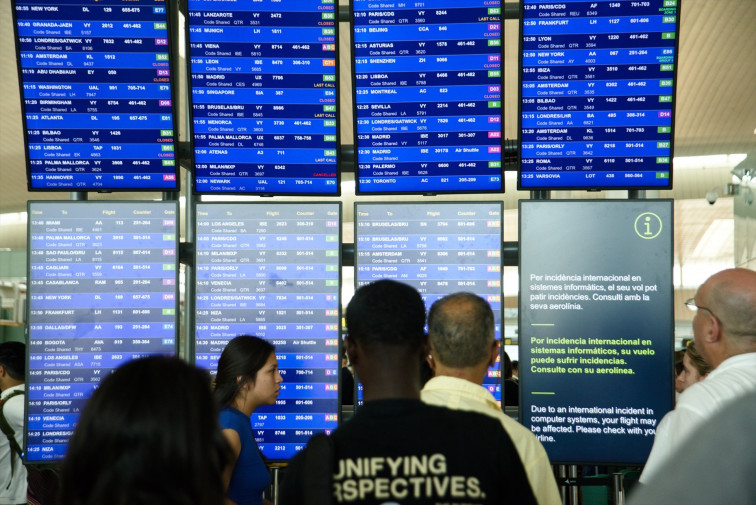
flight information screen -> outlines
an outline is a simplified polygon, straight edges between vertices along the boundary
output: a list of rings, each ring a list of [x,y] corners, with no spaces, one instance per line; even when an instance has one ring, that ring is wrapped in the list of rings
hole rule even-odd
[[[340,191],[337,163],[338,147],[337,110],[337,26],[335,0],[298,0],[294,3],[275,0],[189,0],[188,35],[195,169],[195,191],[202,193],[303,194],[339,195]]]
[[[553,2],[542,0],[523,0],[521,22],[520,158],[521,162],[518,186],[522,189],[550,189],[671,188],[674,97],[679,11],[679,0],[617,1],[610,0]]]
[[[415,287],[420,293],[428,308],[438,299],[448,294],[463,291],[472,292],[487,300],[493,310],[495,318],[495,338],[501,339],[501,287],[502,202],[471,203],[467,202],[408,204],[356,203],[355,210],[355,280],[357,287],[382,279],[392,279]],[[500,366],[496,367],[490,370],[484,384],[497,399],[501,399]]]
[[[501,122],[502,104],[501,59],[501,2],[497,0],[447,0],[431,2],[413,2],[353,0],[354,80],[356,129],[357,193],[412,193],[491,192],[503,191]]]
[[[520,200],[519,205],[519,300],[520,422],[534,434],[544,446],[552,464],[641,465],[647,460],[661,419],[674,407],[675,387],[673,382],[674,286],[674,212],[672,200]]]
[[[196,224],[196,364],[215,373],[219,357],[229,340],[239,335],[254,335],[265,339],[275,345],[280,372],[283,378],[280,395],[275,405],[259,407],[250,417],[258,445],[265,456],[274,460],[287,460],[302,449],[313,434],[332,431],[338,424],[340,362],[338,358],[340,327],[340,203],[302,203],[270,204],[254,203],[218,204],[198,202]]]
[[[174,116],[167,7],[164,0],[61,0],[54,2],[42,0],[13,0],[16,30],[29,189],[77,191],[98,190],[177,190],[178,182],[174,145]]]
[[[28,336],[26,462],[43,462],[62,459],[81,410],[93,391],[111,371],[127,361],[152,354],[174,354],[177,347],[177,322],[178,202],[70,202],[48,201],[28,203]]]

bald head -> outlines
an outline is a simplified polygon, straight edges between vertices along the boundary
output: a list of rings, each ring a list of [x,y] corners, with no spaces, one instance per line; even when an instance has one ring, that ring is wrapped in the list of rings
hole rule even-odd
[[[705,281],[697,291],[695,299],[697,305],[709,310],[699,310],[694,320],[694,332],[698,349],[705,359],[715,367],[730,356],[750,352],[756,352],[756,272],[748,269],[734,268],[718,272]],[[717,333],[722,338],[715,338]]]
[[[463,368],[476,366],[489,361],[494,338],[494,315],[488,303],[480,297],[471,293],[462,292],[449,295],[436,301],[429,310],[428,321],[429,338],[433,353],[433,358],[445,366],[453,368]]]

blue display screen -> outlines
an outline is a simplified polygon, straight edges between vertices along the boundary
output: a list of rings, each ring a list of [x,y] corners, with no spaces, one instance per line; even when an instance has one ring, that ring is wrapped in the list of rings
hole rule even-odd
[[[178,202],[29,202],[28,225],[28,336],[26,461],[45,462],[62,459],[82,407],[103,378],[126,361],[151,354],[174,354],[176,350],[178,292],[177,285],[178,245]]]
[[[195,168],[195,190],[200,193],[301,194],[340,195],[338,165],[337,20],[334,0],[298,0],[294,2],[263,0],[253,2],[238,0],[189,0],[188,30],[190,87]]]
[[[280,372],[284,381],[276,405],[259,407],[251,416],[252,425],[259,448],[268,459],[287,460],[302,449],[313,434],[334,430],[338,423],[340,361],[338,357],[340,326],[340,203],[291,203],[275,204],[247,203],[225,204],[197,203],[196,233],[196,364],[215,374],[219,357],[229,340],[239,335],[255,335],[275,345]]]
[[[659,422],[674,405],[673,361],[674,310],[673,263],[674,242],[673,202],[669,200],[520,200],[519,205],[520,224],[519,333],[520,421],[542,442],[552,464],[639,465],[647,460]]]
[[[502,231],[502,204],[498,202],[482,203],[459,202],[409,204],[359,203],[355,204],[355,280],[357,287],[382,279],[392,279],[412,286],[419,291],[428,309],[438,299],[448,294],[463,291],[472,292],[486,299],[493,310],[495,318],[495,338],[501,339],[502,278],[501,265]],[[489,370],[484,384],[500,402],[501,398],[500,368],[498,362],[496,367]]]
[[[612,189],[671,188],[673,125],[679,8],[678,0],[620,1],[602,0],[590,2],[568,0],[556,3],[543,0],[523,0],[521,20],[520,157],[519,189]]]
[[[355,136],[355,153],[357,165],[357,193],[414,193],[493,192],[503,191],[501,122],[502,102],[501,59],[501,9],[499,0],[449,0],[433,2],[381,2],[353,0],[353,9]]]
[[[167,10],[165,0],[61,0],[53,2],[41,0],[13,0],[28,168],[29,189],[77,191],[98,190],[177,190],[178,182],[174,146],[174,121]]]

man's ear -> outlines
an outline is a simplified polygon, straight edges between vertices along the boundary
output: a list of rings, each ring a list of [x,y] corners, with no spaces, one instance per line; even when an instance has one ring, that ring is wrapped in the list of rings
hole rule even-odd
[[[420,348],[420,354],[421,358],[425,358],[431,354],[431,346],[428,334],[424,334],[423,340],[421,345]]]
[[[7,371],[3,365],[0,365],[0,377],[4,377],[7,375]]]
[[[490,358],[488,365],[490,367],[494,367],[499,357],[500,353],[500,341],[494,340],[492,347]]]
[[[711,344],[719,342],[723,338],[722,331],[722,326],[718,318],[714,317],[712,314],[708,314],[709,318],[710,325],[706,329],[704,333],[704,342]]]
[[[357,345],[351,336],[347,335],[344,340],[344,351],[348,358],[351,365],[356,365],[358,361],[358,354],[356,349]]]
[[[428,364],[431,369],[435,372],[436,368],[436,362],[433,356],[435,352],[432,346],[432,345],[429,344],[428,352],[425,355],[425,360]]]

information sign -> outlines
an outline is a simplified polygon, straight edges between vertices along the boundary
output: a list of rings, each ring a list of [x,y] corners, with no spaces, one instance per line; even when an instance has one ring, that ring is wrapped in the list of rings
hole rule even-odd
[[[519,360],[521,422],[533,432],[543,444],[552,462],[572,464],[644,464],[650,451],[659,420],[673,407],[673,346],[674,340],[672,264],[673,252],[672,200],[562,201],[521,201],[520,206],[520,236]]]

